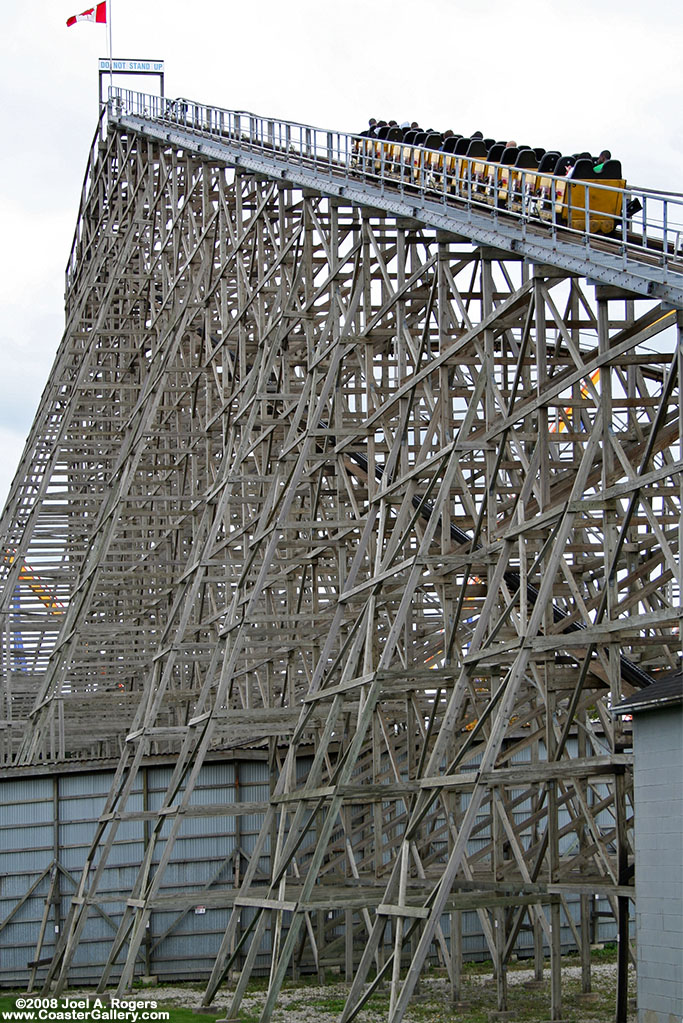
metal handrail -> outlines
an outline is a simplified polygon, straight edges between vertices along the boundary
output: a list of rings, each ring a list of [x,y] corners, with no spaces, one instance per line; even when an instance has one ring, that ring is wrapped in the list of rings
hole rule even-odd
[[[522,239],[540,231],[552,237],[568,237],[595,251],[597,246],[604,249],[607,235],[592,228],[599,219],[610,219],[621,232],[609,239],[624,265],[632,258],[658,267],[665,279],[670,272],[678,279],[683,272],[683,197],[677,194],[633,187],[617,188],[593,180],[585,181],[543,174],[546,194],[538,194],[539,172],[408,145],[200,103],[181,97],[173,99],[112,87],[106,107],[111,117],[136,116],[228,144],[232,148],[266,156],[271,160],[311,170],[325,182],[356,184],[360,181],[374,185],[385,195],[395,194],[447,209],[454,206],[487,212],[496,221],[503,219],[515,225]],[[634,217],[629,214],[631,200],[638,200],[642,208]],[[602,215],[590,204],[605,205],[612,213]]]

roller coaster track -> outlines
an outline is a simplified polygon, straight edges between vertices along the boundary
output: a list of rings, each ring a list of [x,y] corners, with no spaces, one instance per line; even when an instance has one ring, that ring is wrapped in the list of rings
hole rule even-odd
[[[646,295],[665,299],[683,309],[683,197],[631,189],[623,196],[622,238],[629,239],[629,229],[625,209],[628,200],[636,197],[645,211],[639,240],[624,244],[596,234],[570,232],[554,218],[546,225],[527,215],[501,215],[494,205],[478,200],[472,186],[472,160],[465,159],[463,196],[453,198],[447,191],[448,177],[442,177],[442,188],[415,183],[402,167],[388,172],[380,155],[380,170],[375,171],[376,158],[358,155],[358,137],[241,112],[224,110],[179,99],[172,100],[122,91],[110,103],[109,116],[113,123],[159,141],[180,146],[206,159],[217,159],[239,168],[389,212],[465,236],[474,243],[485,244],[516,252],[602,282]],[[641,686],[650,684],[653,678],[622,656],[622,669],[628,682]],[[427,150],[411,146],[410,168],[418,167],[418,181],[425,182]],[[450,533],[459,544],[471,546],[472,538],[453,523]],[[349,456],[367,473],[367,459],[357,451]],[[555,622],[561,622],[567,614],[555,606]],[[519,574],[505,574],[512,585],[519,585]],[[432,508],[426,503],[421,513],[428,518]],[[537,590],[527,587],[530,598],[535,600]],[[378,481],[382,478],[383,468],[374,468]],[[575,631],[582,626],[573,623],[567,627]],[[370,172],[363,170],[364,162],[372,165]]]
[[[343,1023],[354,1017],[385,977],[390,983],[389,1022],[400,1023],[424,965],[438,957],[458,995],[464,915],[475,914],[497,971],[497,1008],[507,1011],[505,967],[524,927],[533,933],[537,967],[551,950],[551,1018],[563,1019],[559,964],[563,927],[580,947],[584,990],[590,990],[590,911],[596,896],[613,912],[621,935],[616,1018],[626,1020],[629,902],[634,897],[630,733],[613,704],[680,664],[681,355],[683,288],[681,196],[631,187],[610,190],[619,213],[610,237],[564,223],[559,200],[541,217],[523,176],[515,206],[481,190],[471,161],[434,173],[433,155],[418,147],[396,159],[350,135],[205,105],[117,91],[104,109],[90,156],[66,279],[66,331],[2,518],[3,671],[2,743],[8,771],[98,759],[117,769],[87,852],[80,884],[56,943],[35,955],[46,993],[70,984],[91,931],[90,909],[107,900],[121,842],[135,832],[145,850],[112,917],[118,928],[98,980],[129,991],[156,918],[173,912],[191,928],[193,905],[224,913],[204,1000],[208,1005],[231,970],[237,979],[228,1016],[236,1019],[250,975],[270,969],[261,1019],[270,1019],[288,968],[343,968],[350,985]],[[232,879],[206,890],[177,850],[210,819],[238,822],[249,813],[264,821],[241,847]],[[237,758],[246,748],[270,764],[271,784],[261,803],[196,803],[197,779],[208,757]],[[140,771],[151,755],[168,758],[168,780],[152,811],[138,801]],[[636,197],[644,209],[630,221],[627,204]]]
[[[533,215],[534,203],[526,203],[523,209],[499,211],[495,194],[489,204],[478,195],[472,171],[476,161],[464,158],[459,171],[458,194],[451,195],[451,181],[446,174],[435,185],[426,167],[430,151],[413,146],[405,166],[391,164],[383,155],[365,159],[357,153],[359,137],[295,123],[203,105],[180,99],[172,100],[117,89],[108,109],[111,122],[156,140],[181,146],[206,159],[217,159],[239,168],[404,217],[412,217],[424,224],[467,237],[470,241],[517,253],[535,262],[544,262],[594,280],[640,294],[666,300],[678,308],[683,308],[683,195],[630,187],[621,192],[617,205],[622,215],[616,219],[617,240],[587,231],[568,230],[554,210],[547,223]],[[630,199],[637,199],[642,207],[637,233],[626,211]],[[521,191],[526,189],[525,177],[534,178],[535,172],[521,175]],[[596,184],[597,190],[613,191]]]

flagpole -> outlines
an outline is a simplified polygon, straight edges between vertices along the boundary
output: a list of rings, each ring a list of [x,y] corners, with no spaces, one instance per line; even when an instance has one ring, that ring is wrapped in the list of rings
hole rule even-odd
[[[113,0],[107,0],[107,19],[108,37],[109,57],[110,79],[110,91],[113,87],[113,61],[112,38],[112,10]]]

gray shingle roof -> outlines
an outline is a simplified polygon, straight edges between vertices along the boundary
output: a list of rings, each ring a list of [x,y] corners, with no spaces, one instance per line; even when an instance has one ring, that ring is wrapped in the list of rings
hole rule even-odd
[[[679,671],[673,674],[660,679],[636,693],[613,708],[613,713],[618,714],[639,712],[643,710],[650,710],[683,702],[683,671]]]

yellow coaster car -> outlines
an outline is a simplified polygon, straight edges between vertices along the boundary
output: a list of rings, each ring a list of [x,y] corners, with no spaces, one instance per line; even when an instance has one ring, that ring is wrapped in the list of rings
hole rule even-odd
[[[557,210],[558,218],[570,228],[583,232],[610,234],[622,216],[623,193],[626,183],[621,174],[621,166],[619,160],[610,160],[605,163],[600,173],[595,172],[590,160],[579,160],[573,168]],[[602,188],[594,185],[607,186]]]

